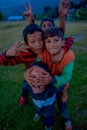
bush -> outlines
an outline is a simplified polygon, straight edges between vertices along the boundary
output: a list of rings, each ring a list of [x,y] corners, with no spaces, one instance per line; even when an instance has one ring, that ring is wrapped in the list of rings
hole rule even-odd
[[[77,10],[75,10],[75,12],[73,14],[73,18],[76,20],[87,20],[87,8],[81,8]]]

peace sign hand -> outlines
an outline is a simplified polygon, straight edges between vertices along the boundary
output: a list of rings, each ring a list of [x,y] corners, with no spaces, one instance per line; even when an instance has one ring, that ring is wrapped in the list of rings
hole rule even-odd
[[[11,48],[7,50],[6,55],[7,56],[19,56],[21,51],[25,51],[27,50],[22,50],[21,48],[24,43],[22,42],[18,42],[17,40],[16,44],[11,47]]]
[[[29,8],[26,3],[22,4],[24,5],[24,8],[25,10],[23,14],[25,18],[29,23],[30,24],[34,23],[34,15],[33,15],[31,3],[29,1]]]

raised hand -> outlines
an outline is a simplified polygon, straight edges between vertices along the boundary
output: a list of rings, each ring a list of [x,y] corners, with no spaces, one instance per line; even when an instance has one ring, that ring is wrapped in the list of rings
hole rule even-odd
[[[67,13],[70,6],[72,0],[68,0],[70,1],[68,3],[67,0],[62,0],[60,1],[59,10],[59,15],[64,15],[64,17]]]
[[[72,0],[68,0],[70,1],[68,3],[67,0],[60,0],[59,11],[59,17],[60,21],[59,26],[63,31],[64,33],[65,31],[65,16],[67,13]]]
[[[25,51],[27,50],[22,50],[21,47],[22,47],[24,43],[23,42],[19,42],[17,41],[15,45],[14,45],[9,49],[7,50],[6,55],[7,56],[19,56],[21,51]]]
[[[25,10],[23,14],[25,18],[29,23],[30,24],[34,23],[34,16],[32,11],[32,7],[30,1],[29,2],[29,8],[28,5],[25,3],[23,3],[24,7]]]

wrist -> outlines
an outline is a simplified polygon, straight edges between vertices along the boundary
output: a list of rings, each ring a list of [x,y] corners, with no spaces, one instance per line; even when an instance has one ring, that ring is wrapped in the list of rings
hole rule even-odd
[[[55,76],[53,76],[50,83],[53,85],[57,83]]]
[[[8,57],[9,57],[8,49],[5,53],[5,56]]]
[[[59,18],[65,19],[65,15],[63,14],[59,14]]]

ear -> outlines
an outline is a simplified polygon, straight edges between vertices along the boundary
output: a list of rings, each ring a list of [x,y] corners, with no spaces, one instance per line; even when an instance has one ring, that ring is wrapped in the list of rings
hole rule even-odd
[[[65,40],[63,38],[62,43],[63,43],[62,46],[63,48],[65,45]]]

